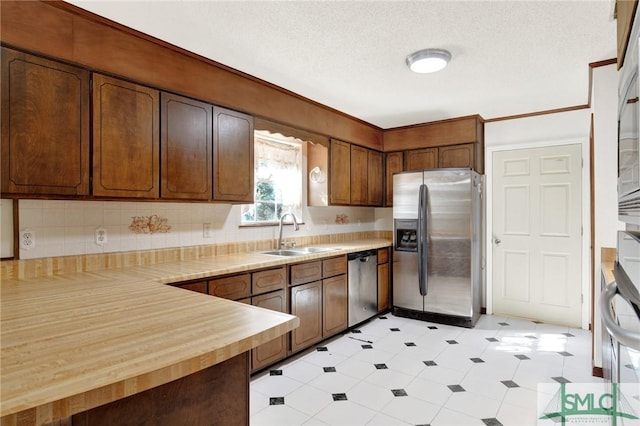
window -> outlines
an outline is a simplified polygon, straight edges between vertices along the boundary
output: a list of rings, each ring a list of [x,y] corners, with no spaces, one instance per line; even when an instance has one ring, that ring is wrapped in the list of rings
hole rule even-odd
[[[302,218],[302,142],[297,139],[274,134],[264,131],[256,131],[254,135],[254,154],[255,158],[254,181],[255,192],[254,196],[255,204],[243,205],[241,209],[241,225],[276,223],[282,214],[291,210],[301,222]]]

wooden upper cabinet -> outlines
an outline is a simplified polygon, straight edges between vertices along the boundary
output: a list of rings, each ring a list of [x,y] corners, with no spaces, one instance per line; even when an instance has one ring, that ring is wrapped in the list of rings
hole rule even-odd
[[[254,125],[253,116],[215,106],[213,112],[213,127],[214,131],[213,144],[213,199],[217,201],[224,201],[248,203],[253,203],[254,199]]]
[[[438,167],[438,148],[427,148],[423,149],[417,149],[406,151],[404,153],[404,171],[424,170]]]
[[[351,145],[350,148],[350,205],[366,205],[367,203],[368,190],[367,186],[368,172],[368,150],[359,146]]]
[[[1,52],[2,95],[1,116],[2,193],[18,194],[85,195],[89,194],[89,134],[90,106],[89,73],[85,70],[2,47]]]
[[[372,150],[368,150],[368,168],[367,175],[368,173],[367,183],[368,189],[367,204],[371,206],[383,206],[383,182],[384,178],[383,153]]]
[[[161,92],[161,121],[162,125],[161,140],[161,198],[166,199],[210,200],[212,195],[212,105],[176,95]]]
[[[474,169],[474,144],[463,144],[459,145],[447,146],[438,148],[438,154],[439,168],[467,168]]]
[[[617,29],[617,68],[619,69],[623,66],[629,41],[631,31],[633,24],[633,20],[638,2],[637,0],[616,0],[615,5],[615,10]]]
[[[351,192],[350,185],[351,179],[350,175],[351,169],[351,162],[350,158],[351,152],[351,144],[337,140],[331,140],[330,151],[329,155],[330,159],[330,180],[329,184],[330,196],[330,204],[347,205],[351,203]]]
[[[93,195],[115,197],[158,198],[160,194],[159,165],[159,128],[159,91],[154,89],[94,73],[93,78]]]
[[[403,152],[392,152],[385,154],[385,195],[384,206],[393,206],[393,174],[399,172],[403,171]]]

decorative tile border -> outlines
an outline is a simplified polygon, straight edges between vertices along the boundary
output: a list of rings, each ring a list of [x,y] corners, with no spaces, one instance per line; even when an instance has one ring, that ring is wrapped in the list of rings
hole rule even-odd
[[[150,216],[136,216],[132,217],[132,221],[128,228],[132,233],[137,234],[167,233],[171,230],[171,226],[168,223],[168,218],[154,214]]]
[[[227,243],[142,251],[118,252],[19,260],[0,261],[0,279],[24,278],[36,278],[65,273],[98,271],[111,268],[142,266],[146,266],[170,261],[191,260],[219,255],[243,253],[273,249],[276,243],[274,239]],[[392,231],[365,231],[359,232],[292,238],[298,246],[303,246],[319,244],[337,244],[357,240],[376,238],[387,239],[392,239]]]

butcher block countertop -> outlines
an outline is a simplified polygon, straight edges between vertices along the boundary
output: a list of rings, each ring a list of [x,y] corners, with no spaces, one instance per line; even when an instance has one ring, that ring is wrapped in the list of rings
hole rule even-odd
[[[59,419],[149,389],[220,363],[290,331],[300,324],[297,317],[186,290],[163,284],[215,276],[328,257],[355,251],[390,246],[388,239],[341,242],[338,250],[328,252],[289,257],[253,253],[226,255],[197,260],[169,262],[161,264],[65,274],[31,279],[3,279],[1,285],[1,417],[35,408],[40,420]]]

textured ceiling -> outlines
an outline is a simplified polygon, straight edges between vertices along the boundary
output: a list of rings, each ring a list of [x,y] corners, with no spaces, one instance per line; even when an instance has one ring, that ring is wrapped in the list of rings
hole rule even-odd
[[[544,1],[243,1],[83,1],[71,0],[73,4],[294,92],[383,128],[395,127],[480,113],[486,119],[586,104],[588,99],[589,63],[616,58],[615,21],[613,17],[613,0]],[[448,67],[438,74],[412,74],[405,65],[405,57],[414,51],[430,47],[449,49],[453,57]]]

